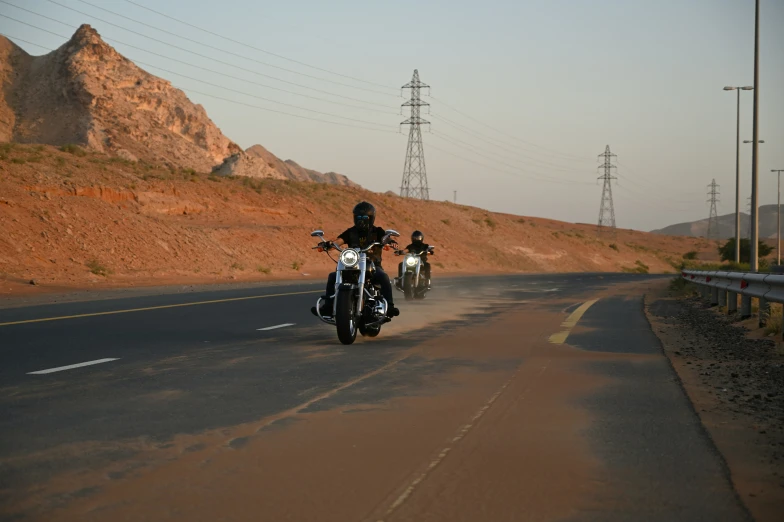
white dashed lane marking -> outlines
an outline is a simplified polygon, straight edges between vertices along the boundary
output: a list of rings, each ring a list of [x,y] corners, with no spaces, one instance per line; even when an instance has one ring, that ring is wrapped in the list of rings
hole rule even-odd
[[[266,331],[278,329],[296,325],[294,324],[296,323],[285,323],[283,324],[277,325],[258,329],[257,331]]]
[[[117,358],[103,358],[105,359],[100,359],[81,363],[64,366],[37,371],[27,373],[33,375],[37,375],[53,373],[88,366],[109,362],[114,361],[119,359]]]

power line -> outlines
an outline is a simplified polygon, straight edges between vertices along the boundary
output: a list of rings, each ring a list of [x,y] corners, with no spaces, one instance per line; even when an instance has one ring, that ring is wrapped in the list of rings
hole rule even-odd
[[[481,141],[513,155],[518,154],[521,156],[520,157],[532,162],[540,163],[542,165],[535,165],[539,167],[543,166],[551,170],[555,170],[563,172],[568,172],[572,173],[576,171],[573,169],[542,161],[511,150],[500,146],[482,138],[467,129],[462,131]],[[432,115],[430,116],[441,121],[451,127],[461,130],[458,125],[455,125],[443,117]],[[520,158],[516,158],[512,161],[518,161]],[[455,138],[453,139],[460,141]]]
[[[179,50],[210,59],[210,58],[185,48],[176,45],[127,28],[74,8],[60,3],[54,0],[45,0],[48,2],[63,8],[94,19],[117,28],[121,29]],[[392,97],[398,97],[390,93],[352,85],[296,71],[282,67],[273,65],[250,58],[245,58],[250,60],[269,67],[316,80],[330,83],[341,86],[365,91]],[[228,52],[215,47],[204,44],[206,46],[222,52]],[[183,37],[180,38],[188,39]]]
[[[356,98],[323,90],[294,82],[225,62],[208,56],[183,49],[187,52],[214,62],[262,77],[274,80],[279,82],[331,96],[385,108],[391,110],[395,110],[394,108],[380,103]],[[214,71],[188,62],[171,57],[111,38],[105,37],[106,41],[118,44],[169,60],[213,73],[225,75],[232,78],[262,86],[266,85],[258,84],[249,80],[245,80]],[[74,26],[62,21],[16,5],[4,0],[0,0],[0,2],[31,14],[60,24],[73,30]],[[69,39],[69,38],[15,19],[6,15],[2,15],[15,21],[55,35],[61,38]],[[123,29],[128,32],[166,44],[167,43],[127,29]],[[285,91],[296,95],[300,94],[293,91]]]
[[[495,132],[506,136],[516,141],[547,151],[551,154],[580,160],[584,161],[590,158],[573,155],[553,150],[521,139],[504,131],[500,130],[481,121],[453,107],[441,100],[436,98],[431,95],[431,99],[437,101],[449,109]]]
[[[395,113],[372,108],[359,106],[312,96],[291,91],[244,79],[191,64],[184,62],[180,62],[193,67],[201,69],[214,74],[218,74],[224,77],[275,90],[289,94],[319,101],[372,112],[389,115],[397,115]],[[210,85],[215,85],[199,79],[190,77],[177,72],[141,61],[135,59],[131,60],[138,65],[142,65],[165,72]],[[239,91],[234,91],[251,96],[256,96]],[[218,86],[229,90],[233,90],[222,86]]]
[[[312,121],[352,128],[394,134],[399,134],[392,130],[354,125],[317,118],[313,118],[250,104],[202,92],[172,84],[174,88],[212,98],[234,104],[287,116]],[[0,35],[15,41],[20,41],[50,51],[54,51],[54,49],[23,39],[13,37],[0,32]],[[41,29],[46,32],[52,32]],[[6,16],[1,14],[0,16]]]
[[[486,163],[470,159],[460,155],[436,146],[430,143],[428,147],[453,157],[473,164],[478,165],[502,174],[513,177],[517,179],[523,178],[550,183],[574,185],[575,182],[560,179],[539,177],[513,167],[516,172],[524,175],[522,176],[495,167]],[[577,184],[591,184],[586,182],[577,182]],[[431,135],[443,139],[443,137],[433,134]]]
[[[453,145],[453,146],[467,148],[473,153],[479,156],[505,166],[521,172],[531,173],[517,166],[501,161],[494,157],[486,155],[476,151],[476,149],[470,144],[458,139],[446,136],[441,133],[432,132],[431,134],[436,137]],[[564,179],[563,181],[581,184],[589,184],[591,183],[574,180],[568,180]],[[538,178],[542,180],[546,178]],[[551,177],[546,179],[552,179]]]
[[[284,60],[316,70],[359,82],[398,91],[396,87],[392,87],[336,72],[303,62],[244,43],[184,21],[130,0],[124,0],[128,3],[184,25],[212,35],[225,40]]]
[[[519,146],[479,132],[469,128],[443,116],[440,114],[430,114],[431,117],[440,121],[477,139],[502,150],[525,157],[526,159],[546,165],[564,169],[568,169],[568,167],[559,165],[537,158],[526,155],[519,150]],[[567,160],[572,162],[579,161],[585,163],[585,160]],[[543,154],[538,152],[529,150],[528,153]]]

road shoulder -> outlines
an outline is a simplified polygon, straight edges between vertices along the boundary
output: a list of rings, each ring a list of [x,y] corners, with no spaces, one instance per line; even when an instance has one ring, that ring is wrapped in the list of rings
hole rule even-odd
[[[645,299],[645,311],[651,325],[703,424],[728,466],[734,486],[740,498],[758,522],[779,521],[784,510],[784,371],[784,354],[770,339],[750,339],[744,329],[693,299],[676,298],[668,294],[666,283],[662,282],[653,287]]]

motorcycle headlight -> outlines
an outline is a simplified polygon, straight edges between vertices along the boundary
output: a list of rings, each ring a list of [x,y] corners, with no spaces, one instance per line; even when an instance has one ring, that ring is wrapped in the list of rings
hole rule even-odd
[[[343,265],[347,267],[353,267],[357,265],[359,260],[359,256],[355,250],[349,249],[342,252],[340,256],[340,259]]]
[[[406,258],[406,265],[410,267],[412,267],[416,266],[417,262],[417,261],[416,257],[412,256],[410,256]]]

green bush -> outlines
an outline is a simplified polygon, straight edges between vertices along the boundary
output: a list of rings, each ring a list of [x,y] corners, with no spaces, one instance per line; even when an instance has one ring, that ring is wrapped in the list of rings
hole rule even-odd
[[[697,259],[697,255],[698,255],[696,251],[690,251],[682,255],[682,257],[686,260],[693,260]]]
[[[718,248],[718,252],[722,261],[734,261],[735,257],[735,238],[731,238],[723,245]],[[750,240],[747,238],[742,238],[740,244],[740,261],[743,263],[750,263]],[[760,259],[772,254],[773,248],[762,241],[758,241],[758,255]]]

